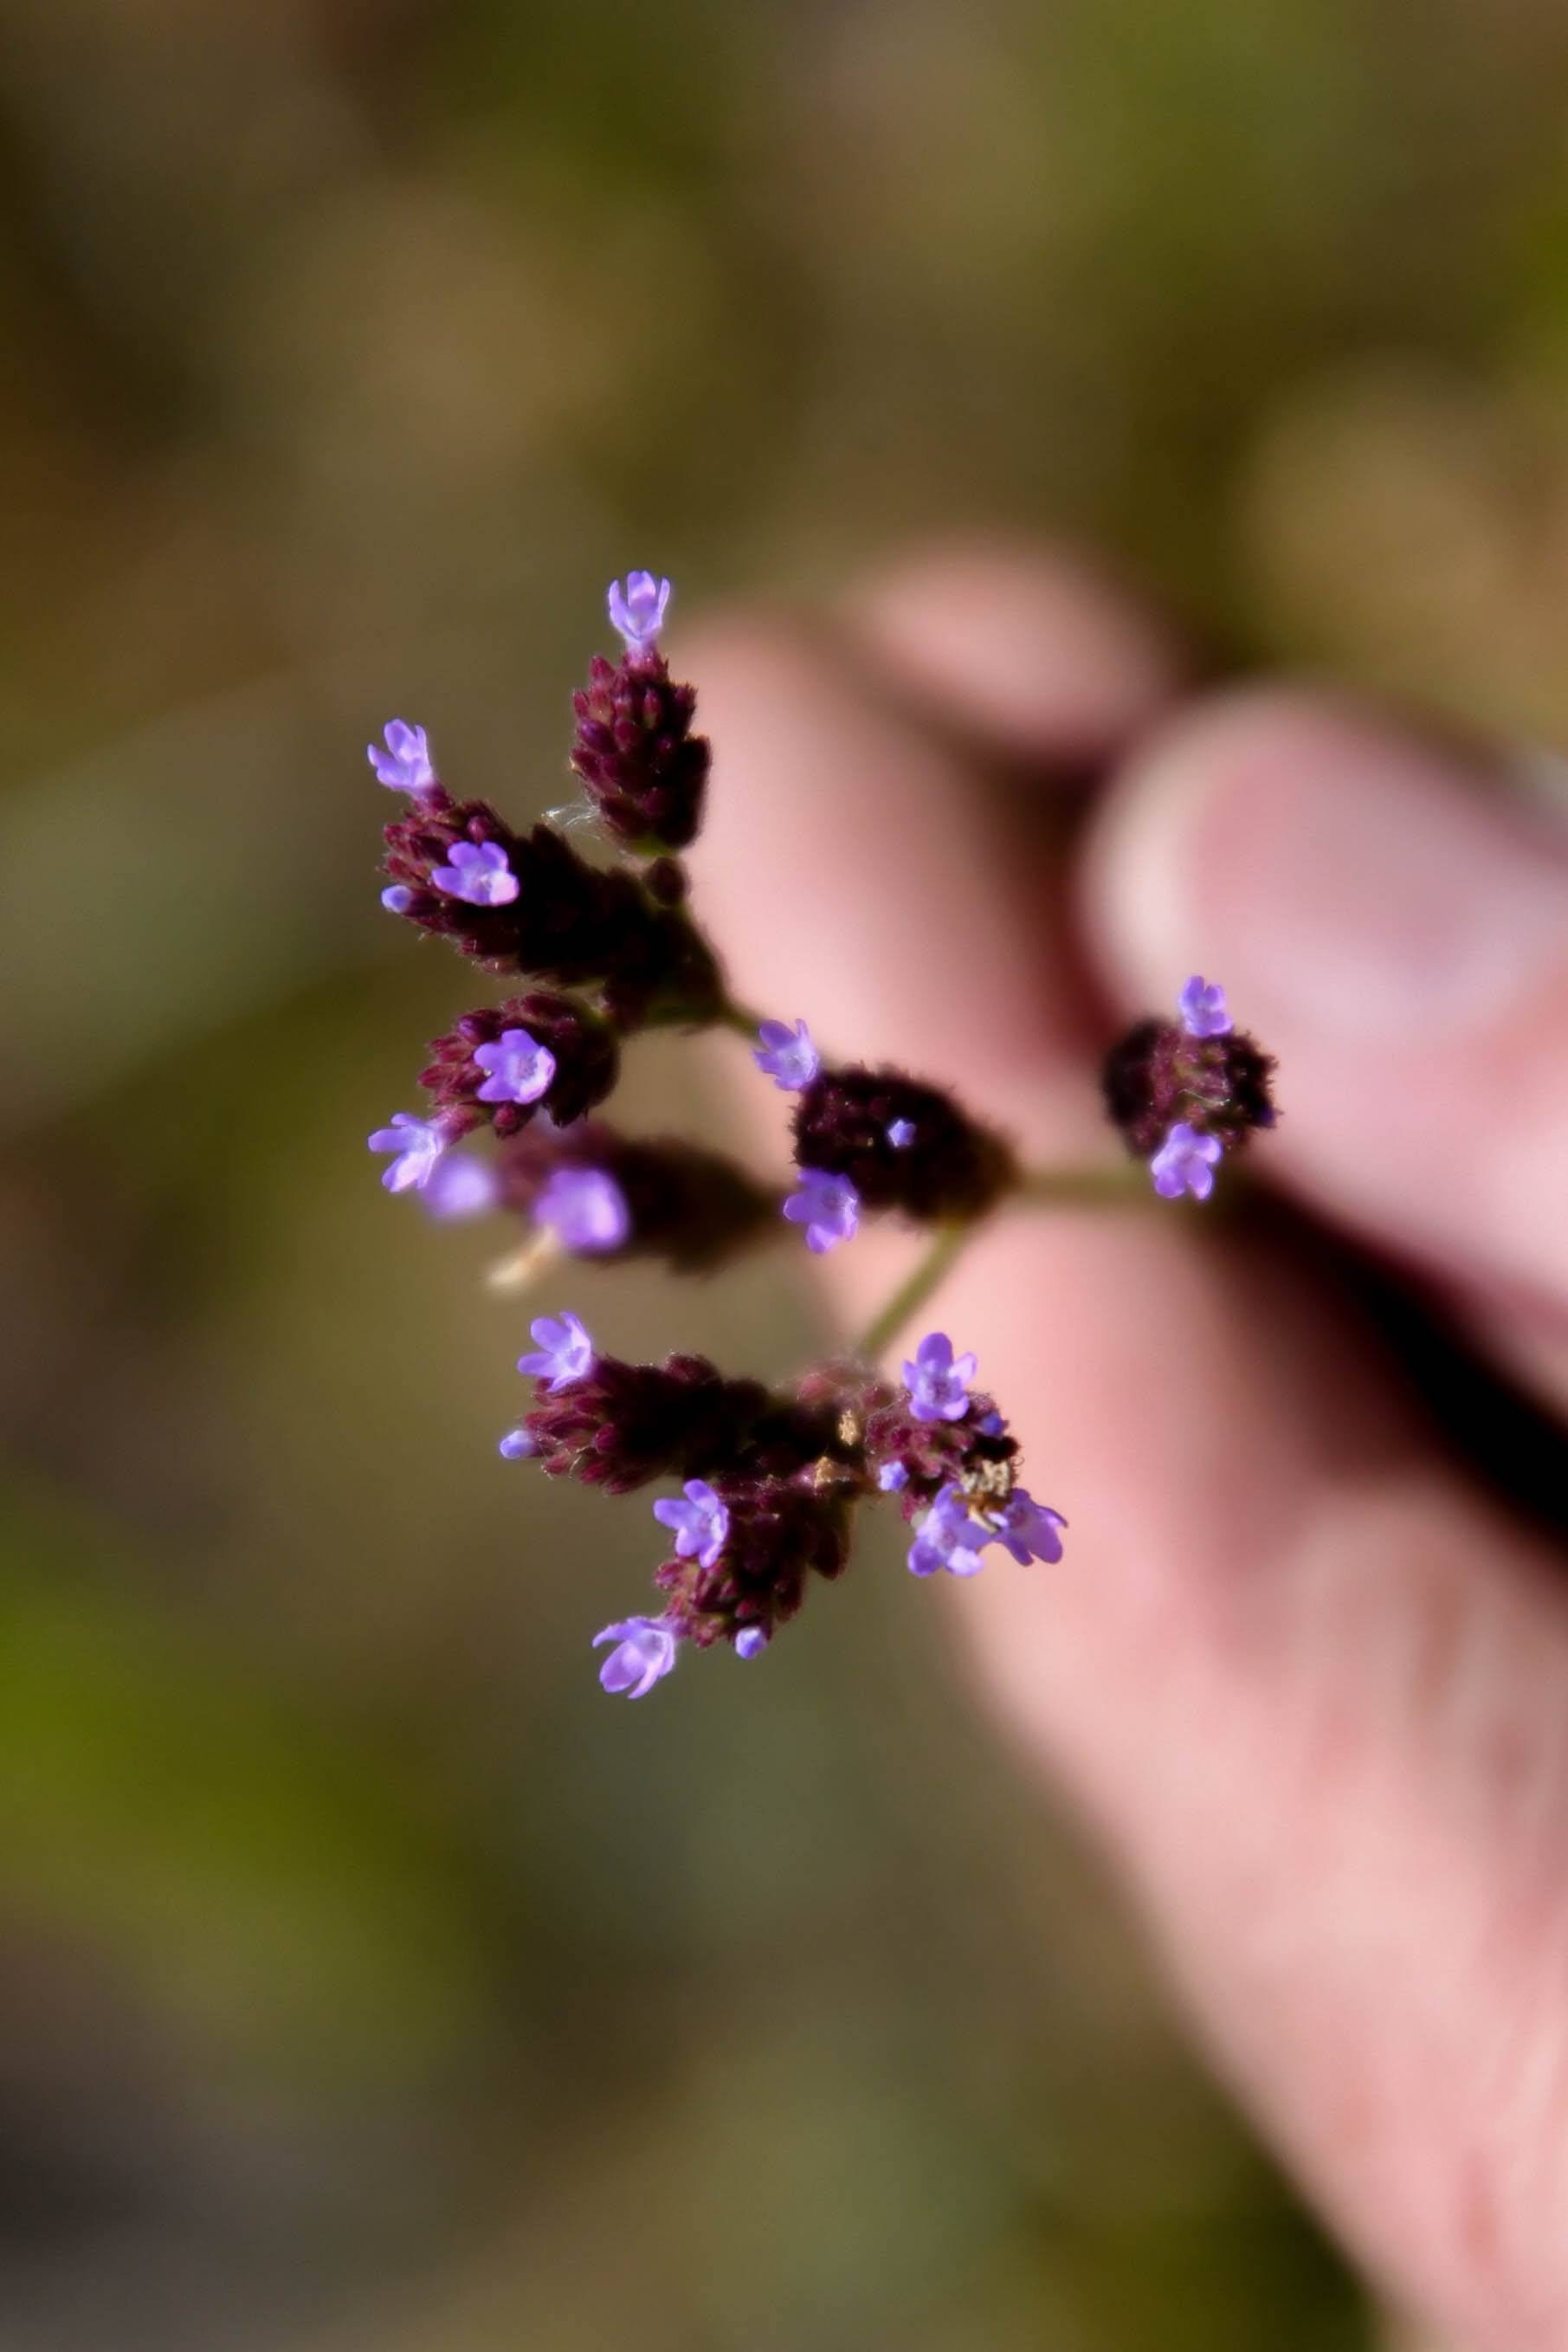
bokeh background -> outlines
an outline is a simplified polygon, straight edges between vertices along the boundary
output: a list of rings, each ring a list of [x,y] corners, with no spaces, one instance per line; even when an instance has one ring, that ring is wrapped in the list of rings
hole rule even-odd
[[[673,572],[691,604],[758,589],[810,594],[922,533],[1002,520],[1096,540],[1230,660],[1321,664],[1545,744],[1568,727],[1568,16],[1558,0],[7,0],[0,11],[1,1048],[7,1144],[0,1184],[0,2347],[18,2352],[1347,2352],[1385,2339],[1356,2289],[1192,2062],[1099,1874],[977,1720],[891,1558],[810,1612],[765,1673],[696,1672],[637,1710],[600,1697],[584,1637],[641,1591],[652,1525],[499,1462],[525,1308],[481,1286],[496,1240],[382,1195],[364,1147],[467,984],[379,912],[367,733],[395,710],[430,724],[449,772],[520,812],[564,799],[565,698],[600,637],[602,583],[631,562]],[[704,1295],[618,1277],[616,1333],[779,1368],[811,1342],[798,1265],[780,1258]],[[650,1050],[631,1108],[682,1080]]]

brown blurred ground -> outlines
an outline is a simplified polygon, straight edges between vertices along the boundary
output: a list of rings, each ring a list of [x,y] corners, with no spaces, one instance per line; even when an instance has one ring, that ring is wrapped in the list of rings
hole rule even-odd
[[[496,1458],[524,1315],[478,1287],[492,1241],[382,1197],[363,1147],[467,984],[379,914],[366,734],[395,710],[430,725],[451,772],[523,812],[563,798],[564,712],[612,572],[646,562],[678,576],[685,607],[741,590],[810,593],[925,533],[999,521],[1099,541],[1228,657],[1325,665],[1545,744],[1568,734],[1568,16],[1546,0],[1244,0],[536,5],[511,0],[15,0],[0,13],[0,494],[5,514],[0,984],[8,1129],[0,1244],[0,2343],[19,2352],[587,2352],[634,2343],[645,2352],[1333,2352],[1371,2340],[1355,2292],[1179,2051],[1129,1935],[1065,1827],[1043,1821],[946,1679],[935,1627],[885,1561],[810,1614],[763,1678],[693,1674],[643,1711],[600,1699],[585,1636],[641,1590],[645,1515],[546,1491]],[[773,1369],[807,1347],[806,1303],[783,1262],[704,1295],[617,1278],[617,1334]],[[643,1114],[689,1083],[678,1056],[645,1055],[633,1084]]]

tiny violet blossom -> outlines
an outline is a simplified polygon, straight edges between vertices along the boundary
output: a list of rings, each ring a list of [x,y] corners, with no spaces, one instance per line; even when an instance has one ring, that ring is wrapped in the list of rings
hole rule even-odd
[[[967,1385],[976,1373],[977,1358],[971,1352],[955,1360],[951,1339],[943,1332],[931,1333],[918,1345],[914,1360],[905,1360],[903,1369],[913,1419],[925,1423],[963,1419],[968,1409]]]
[[[916,1133],[915,1123],[908,1118],[900,1118],[892,1122],[886,1129],[886,1139],[892,1148],[898,1150],[907,1150],[913,1143]]]
[[[476,1093],[481,1102],[525,1105],[537,1101],[547,1092],[554,1077],[557,1065],[554,1055],[522,1027],[505,1029],[497,1041],[476,1047],[473,1058],[476,1066],[486,1074]]]
[[[894,1461],[884,1465],[878,1470],[877,1484],[881,1492],[887,1493],[902,1491],[908,1483],[909,1472],[902,1462]]]
[[[809,1086],[820,1073],[821,1057],[812,1040],[804,1020],[797,1020],[792,1028],[782,1021],[764,1020],[758,1031],[759,1045],[752,1053],[758,1069],[773,1078],[780,1090],[795,1091]]]
[[[437,782],[429,754],[425,729],[394,719],[383,730],[384,749],[375,744],[367,745],[367,757],[380,782],[385,787],[416,795],[431,791]]]
[[[401,1112],[393,1115],[390,1127],[375,1131],[369,1139],[369,1149],[378,1152],[392,1152],[397,1154],[382,1175],[382,1185],[391,1192],[399,1192],[411,1189],[424,1190],[446,1147],[446,1136],[439,1120],[423,1120],[412,1114]]]
[[[621,1186],[605,1171],[580,1167],[559,1167],[550,1177],[533,1203],[535,1222],[553,1233],[562,1247],[573,1252],[591,1255],[613,1251],[628,1239],[632,1223],[630,1209]]]
[[[810,1168],[800,1170],[800,1189],[786,1201],[782,1213],[789,1222],[805,1225],[808,1248],[814,1254],[822,1255],[841,1243],[853,1238],[859,1224],[860,1197],[857,1189],[848,1178]]]
[[[494,842],[480,844],[460,841],[452,845],[451,863],[435,866],[431,871],[432,883],[446,895],[475,906],[495,908],[514,902],[519,895],[519,883],[510,868],[505,848]]]
[[[496,1206],[499,1197],[499,1181],[492,1164],[470,1152],[449,1152],[439,1160],[423,1191],[423,1202],[430,1215],[443,1222],[460,1222],[484,1213]]]
[[[917,1528],[916,1538],[908,1553],[907,1563],[911,1573],[923,1578],[942,1570],[964,1578],[978,1573],[983,1566],[982,1548],[994,1538],[990,1530],[969,1520],[965,1496],[951,1483],[940,1489],[931,1508]]]
[[[549,1393],[555,1394],[587,1377],[594,1361],[593,1342],[578,1317],[567,1311],[559,1318],[539,1318],[529,1325],[538,1352],[518,1359],[518,1371],[549,1381]]]
[[[1183,1025],[1188,1034],[1197,1039],[1231,1034],[1234,1025],[1228,1012],[1223,987],[1217,983],[1207,983],[1201,975],[1194,974],[1186,983],[1178,999],[1178,1009]]]
[[[628,655],[643,654],[654,645],[662,627],[672,592],[671,582],[640,570],[611,583],[607,596],[607,612],[612,625],[622,637]]]
[[[736,1635],[733,1645],[737,1656],[744,1660],[748,1660],[760,1654],[768,1647],[769,1636],[765,1628],[756,1625],[743,1627]]]
[[[640,1616],[612,1622],[593,1637],[592,1647],[611,1642],[616,1644],[600,1669],[601,1685],[607,1693],[636,1699],[644,1696],[676,1665],[678,1636],[665,1622]]]
[[[381,904],[387,911],[399,916],[405,915],[413,903],[414,893],[404,885],[392,885],[381,892]]]
[[[525,1427],[518,1426],[504,1434],[498,1443],[498,1452],[505,1458],[510,1460],[531,1458],[538,1451],[538,1443]]]
[[[1214,1185],[1214,1167],[1222,1155],[1222,1145],[1217,1137],[1200,1134],[1184,1120],[1172,1125],[1164,1142],[1149,1163],[1155,1189],[1163,1198],[1175,1199],[1186,1191],[1201,1201],[1208,1199]]]
[[[683,1499],[664,1498],[653,1505],[654,1517],[674,1532],[674,1550],[680,1558],[695,1558],[701,1568],[713,1568],[721,1554],[729,1533],[729,1513],[726,1505],[706,1482],[697,1479],[685,1482]]]
[[[1053,1563],[1061,1559],[1063,1549],[1058,1530],[1067,1525],[1061,1514],[1036,1502],[1025,1488],[1017,1487],[1004,1508],[995,1514],[995,1538],[1020,1566],[1037,1560]]]

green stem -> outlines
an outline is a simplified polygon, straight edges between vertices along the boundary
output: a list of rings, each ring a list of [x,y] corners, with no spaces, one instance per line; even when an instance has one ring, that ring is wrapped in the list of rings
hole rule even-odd
[[[855,1345],[855,1354],[869,1359],[878,1358],[895,1336],[936,1292],[977,1229],[977,1221],[970,1220],[940,1226],[930,1246],[904,1282],[862,1333]]]
[[[1026,1170],[1015,1189],[1008,1195],[1008,1203],[1028,1208],[1074,1204],[1108,1207],[1134,1206],[1155,1201],[1145,1167],[1129,1162],[1077,1168]]]
[[[749,1007],[727,998],[714,1016],[715,1025],[725,1027],[746,1038],[748,1043],[755,1045],[758,1031],[764,1017]]]

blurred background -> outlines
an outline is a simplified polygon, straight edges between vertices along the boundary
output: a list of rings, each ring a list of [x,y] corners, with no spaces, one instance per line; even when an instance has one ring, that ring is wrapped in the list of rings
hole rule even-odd
[[[0,13],[1,1002],[7,1147],[0,1178],[0,2347],[15,2352],[1351,2352],[1385,2340],[1354,2284],[1187,2056],[1114,1901],[949,1681],[937,1622],[885,1564],[810,1610],[766,1674],[695,1673],[636,1710],[600,1696],[585,1637],[641,1594],[652,1524],[499,1462],[526,1309],[481,1287],[496,1238],[382,1195],[365,1146],[470,984],[380,913],[367,736],[394,711],[430,726],[449,775],[520,814],[566,798],[567,696],[601,637],[602,583],[631,563],[671,572],[691,604],[751,590],[813,593],[924,532],[1003,520],[1093,539],[1234,659],[1320,664],[1542,743],[1568,731],[1568,13],[1554,0],[7,0]],[[707,1293],[616,1276],[616,1335],[776,1370],[812,1344],[797,1263],[780,1258]],[[631,1118],[674,1078],[653,1049],[635,1061]]]

